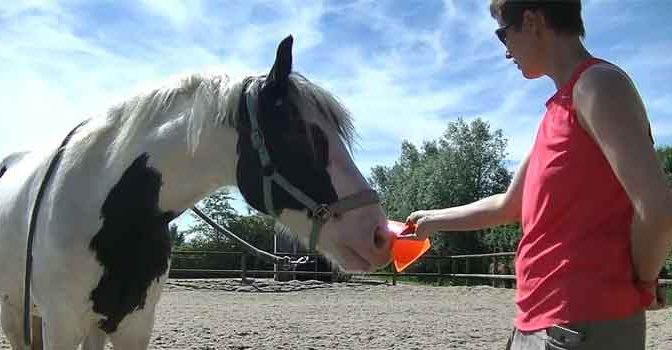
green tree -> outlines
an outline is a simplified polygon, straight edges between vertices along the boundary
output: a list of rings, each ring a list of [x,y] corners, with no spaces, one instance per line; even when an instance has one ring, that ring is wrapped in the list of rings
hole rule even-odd
[[[230,223],[236,220],[238,215],[229,202],[232,199],[227,188],[223,188],[205,198],[199,203],[199,208],[216,223],[226,228],[229,228]],[[193,213],[190,213],[195,220],[195,223],[188,230],[189,235],[195,236],[192,240],[192,246],[195,248],[211,250],[232,250],[229,238],[224,234],[216,230],[203,221]]]
[[[202,200],[198,205],[201,210],[215,222],[257,248],[267,251],[273,250],[273,236],[275,232],[275,222],[273,218],[259,214],[255,211],[248,209],[247,215],[241,215],[229,204],[232,198],[227,189],[223,188]],[[196,221],[187,231],[191,239],[183,246],[182,250],[245,252],[245,248],[241,247],[239,243],[233,239],[229,238],[226,234],[216,230],[203,221],[199,217],[192,213],[192,215]],[[202,257],[201,262],[191,261],[196,264],[203,268],[238,268],[240,263],[235,256],[226,255]],[[265,262],[250,256],[247,264],[249,268],[269,269],[269,266],[261,265]]]
[[[237,235],[254,246],[265,251],[272,251],[273,247],[273,237],[275,233],[275,221],[273,218],[263,215],[253,214],[251,215],[239,216],[230,222],[228,228]],[[236,248],[240,249],[237,245],[236,243]]]
[[[413,211],[421,209],[440,208],[463,205],[494,194],[504,192],[510,183],[512,176],[504,165],[506,142],[501,130],[491,130],[489,125],[479,118],[468,123],[461,119],[449,123],[443,136],[437,140],[425,142],[419,151],[412,143],[403,141],[399,160],[392,167],[378,166],[374,167],[369,181],[381,195],[383,207],[391,219],[403,220]],[[434,253],[439,254],[472,253],[482,251],[507,250],[513,246],[519,235],[517,225],[496,230],[484,230],[477,234],[434,235],[432,243]]]
[[[656,148],[656,152],[661,163],[663,169],[667,178],[668,185],[672,188],[672,146],[665,146]],[[665,268],[667,275],[672,270],[672,251],[667,259]],[[669,275],[663,277],[669,278]]]
[[[663,146],[665,147],[660,147],[656,150],[658,157],[661,162],[662,167],[666,174],[668,182],[668,184],[672,186],[672,146]]]
[[[186,237],[186,233],[184,232],[179,232],[178,230],[178,226],[175,224],[170,224],[169,227],[169,234],[172,248],[174,249],[179,248],[185,244]]]

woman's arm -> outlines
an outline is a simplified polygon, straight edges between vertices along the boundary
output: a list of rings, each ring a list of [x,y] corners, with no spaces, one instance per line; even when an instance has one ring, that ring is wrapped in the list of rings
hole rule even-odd
[[[574,93],[574,101],[580,123],[598,144],[630,199],[634,208],[634,217],[631,236],[633,262],[637,278],[642,281],[648,281],[656,279],[672,246],[672,195],[667,185],[663,171],[657,158],[650,138],[649,125],[644,107],[634,86],[624,73],[610,68],[595,66],[584,73],[575,86]]]

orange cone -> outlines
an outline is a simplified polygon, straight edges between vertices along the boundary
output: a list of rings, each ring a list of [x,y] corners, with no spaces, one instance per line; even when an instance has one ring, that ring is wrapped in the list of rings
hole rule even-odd
[[[393,238],[391,248],[392,257],[394,266],[397,272],[401,272],[409,266],[425,253],[431,246],[429,239],[422,240],[404,239],[403,237],[411,235],[415,232],[415,225],[412,223],[403,223],[395,221],[388,221],[388,230],[393,234]]]

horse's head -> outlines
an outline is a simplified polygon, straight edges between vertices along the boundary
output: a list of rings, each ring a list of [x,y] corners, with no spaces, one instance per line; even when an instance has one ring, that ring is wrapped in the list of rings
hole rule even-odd
[[[355,165],[346,146],[352,139],[352,126],[348,113],[329,93],[297,74],[292,74],[292,38],[288,37],[279,45],[275,62],[268,75],[246,80],[240,104],[238,126],[238,145],[237,184],[246,201],[257,210],[275,216],[312,248],[316,245],[320,251],[348,270],[369,271],[388,263],[390,239],[386,229],[386,220],[374,192]]]

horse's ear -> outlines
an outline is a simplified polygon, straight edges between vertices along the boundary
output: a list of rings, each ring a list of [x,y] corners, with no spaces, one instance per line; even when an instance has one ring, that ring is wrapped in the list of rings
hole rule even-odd
[[[278,47],[275,61],[273,66],[264,83],[264,89],[269,88],[279,95],[275,97],[282,97],[286,95],[289,78],[289,75],[292,69],[292,53],[293,37],[290,35],[281,42]]]

